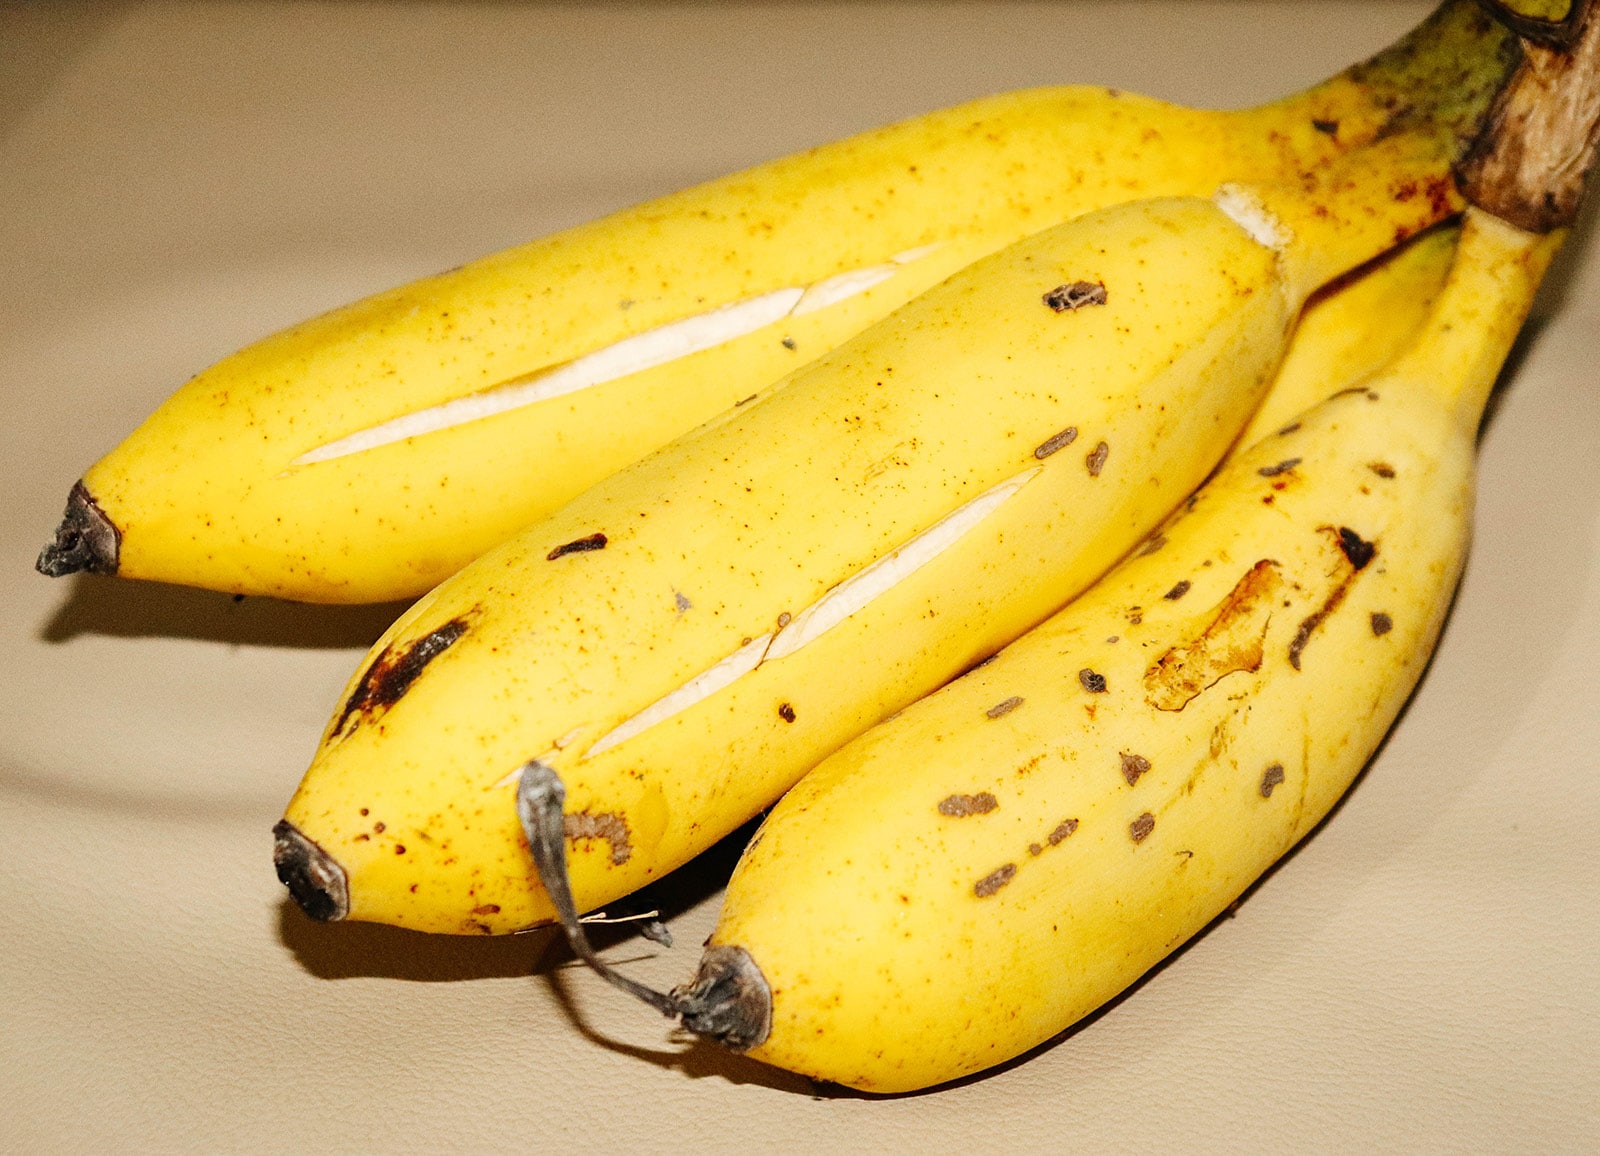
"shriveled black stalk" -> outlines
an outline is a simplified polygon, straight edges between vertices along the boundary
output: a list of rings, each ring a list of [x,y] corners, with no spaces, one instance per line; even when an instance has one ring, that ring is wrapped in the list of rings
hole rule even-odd
[[[574,954],[610,983],[680,1022],[692,1032],[711,1038],[734,1051],[743,1051],[765,1040],[770,1030],[771,1010],[770,988],[747,952],[737,947],[713,946],[706,949],[693,982],[661,993],[616,971],[595,953],[580,922],[566,863],[564,816],[565,788],[556,770],[537,759],[522,766],[517,793],[517,810],[540,879]]]
[[[36,562],[36,569],[47,576],[58,577],[81,571],[112,575],[118,571],[121,531],[103,513],[81,480],[72,487],[63,517],[51,542],[44,547]]]
[[[1489,121],[1458,170],[1463,193],[1472,204],[1526,231],[1542,233],[1572,225],[1576,219],[1600,145],[1600,11],[1595,0],[1575,0],[1566,22],[1572,25],[1565,49],[1538,43],[1526,43],[1521,64],[1492,106]]]

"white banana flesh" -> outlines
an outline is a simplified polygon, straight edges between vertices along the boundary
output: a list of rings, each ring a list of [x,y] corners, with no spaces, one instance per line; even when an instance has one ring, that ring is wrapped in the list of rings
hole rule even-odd
[[[971,673],[867,733],[813,770],[774,809],[738,865],[693,1000],[734,975],[766,985],[765,1005],[740,1013],[750,1055],[818,1078],[884,1093],[920,1088],[989,1067],[1044,1041],[1109,1000],[1216,916],[1330,811],[1381,740],[1427,664],[1465,557],[1472,508],[1475,423],[1559,237],[1540,238],[1474,212],[1437,310],[1409,353],[1365,386],[1334,397],[1236,457],[1139,551],[1062,612]]]

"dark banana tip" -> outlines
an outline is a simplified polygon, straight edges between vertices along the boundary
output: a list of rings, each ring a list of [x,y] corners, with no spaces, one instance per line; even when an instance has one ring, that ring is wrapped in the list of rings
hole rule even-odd
[[[696,1033],[713,1039],[733,1051],[743,1052],[764,1042],[770,1034],[772,1022],[772,998],[769,984],[748,952],[738,946],[712,945],[705,949],[695,979],[671,993],[681,1002],[681,1017],[683,1025]]]
[[[278,877],[305,914],[318,921],[337,921],[346,918],[349,910],[348,885],[344,870],[331,856],[285,819],[275,824],[273,858]]]
[[[118,573],[121,532],[101,510],[81,480],[72,487],[63,518],[52,540],[41,552],[36,563],[37,570],[47,576],[58,577],[82,571],[110,575]]]

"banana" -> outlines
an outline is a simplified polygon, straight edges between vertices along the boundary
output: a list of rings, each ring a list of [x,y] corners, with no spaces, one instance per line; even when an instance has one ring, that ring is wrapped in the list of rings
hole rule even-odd
[[[1318,291],[1308,302],[1297,323],[1288,350],[1264,399],[1235,445],[1245,449],[1338,390],[1358,384],[1393,361],[1411,344],[1427,318],[1451,268],[1460,228],[1450,225],[1431,230]]]
[[[1428,132],[1393,136],[1292,187],[1225,186],[1214,199],[1164,198],[1108,208],[1038,234],[972,265],[810,366],[598,485],[437,587],[392,627],[354,676],[276,836],[278,872],[308,913],[448,932],[507,932],[551,919],[510,804],[521,765],[536,757],[560,770],[573,794],[574,881],[585,908],[615,899],[677,866],[768,805],[824,755],[1041,621],[1145,535],[1212,470],[1260,402],[1300,305],[1317,286],[1454,211],[1448,141]]]
[[[1245,112],[1202,112],[1096,87],[1042,88],[974,101],[757,167],[378,295],[268,337],[197,375],[75,485],[62,524],[37,565],[53,576],[83,570],[321,603],[412,598],[584,489],[850,337],[970,262],[1028,234],[1098,207],[1157,195],[1208,194],[1221,179],[1290,179],[1417,120],[1433,122],[1468,140],[1516,56],[1514,41],[1469,0],[1447,0],[1431,20],[1380,57],[1287,100]]]
[[[1477,420],[1561,234],[1541,237],[1471,211],[1447,287],[1414,345],[1384,373],[1319,405],[1233,459],[1153,539],[1076,602],[984,665],[847,745],[806,776],[771,812],[738,863],[695,982],[649,1001],[694,1028],[773,1065],[871,1092],[908,1092],[989,1068],[1053,1036],[1110,999],[1212,920],[1329,811],[1376,748],[1427,664],[1468,548]],[[518,792],[530,840],[552,862],[540,822],[560,833],[559,780],[536,765]]]

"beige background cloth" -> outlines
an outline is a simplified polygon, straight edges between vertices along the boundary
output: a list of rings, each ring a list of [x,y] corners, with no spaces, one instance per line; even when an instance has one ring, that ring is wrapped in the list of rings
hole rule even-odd
[[[1091,80],[1202,105],[1250,104],[1302,86],[1383,45],[1425,14],[1426,2],[691,3],[129,3],[0,6],[0,605],[0,1151],[632,1151],[1600,1151],[1600,791],[1600,244],[1594,213],[1557,268],[1483,437],[1478,540],[1437,661],[1388,742],[1342,808],[1236,910],[1086,1026],[989,1075],[917,1096],[874,1099],[831,1090],[674,1036],[666,1022],[574,967],[546,932],[492,941],[421,937],[377,926],[315,926],[289,906],[270,866],[270,832],[354,663],[397,608],[311,609],[110,580],[49,581],[31,572],[74,478],[191,373],[258,335],[368,292],[738,167],[962,98],[1031,84]],[[608,950],[641,978],[665,985],[688,975],[736,848],[725,847],[662,891],[679,948],[619,937]]]

